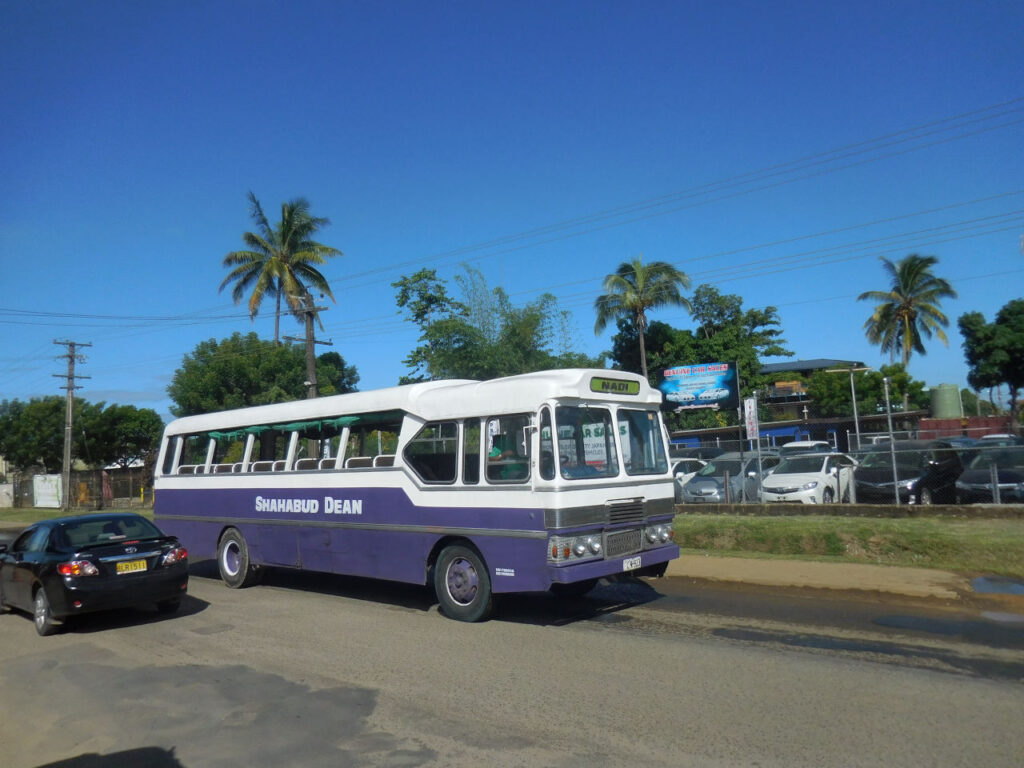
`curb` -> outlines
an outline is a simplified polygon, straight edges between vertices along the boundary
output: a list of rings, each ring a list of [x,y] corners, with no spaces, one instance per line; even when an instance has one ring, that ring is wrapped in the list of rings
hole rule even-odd
[[[669,577],[776,587],[822,589],[893,594],[907,597],[958,600],[964,595],[973,592],[968,578],[950,572],[931,569],[848,563],[829,563],[795,560],[772,560],[704,555],[682,555],[677,559],[670,562],[665,576]]]

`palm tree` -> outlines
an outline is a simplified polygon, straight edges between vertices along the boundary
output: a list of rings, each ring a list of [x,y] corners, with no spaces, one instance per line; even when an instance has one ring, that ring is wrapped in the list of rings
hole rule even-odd
[[[948,347],[948,340],[943,330],[950,322],[939,308],[942,298],[956,298],[957,294],[948,281],[933,275],[932,268],[938,261],[937,257],[911,254],[896,263],[880,258],[892,282],[889,291],[868,291],[858,295],[858,300],[868,300],[880,302],[864,325],[868,341],[879,345],[882,352],[889,353],[891,362],[895,362],[898,350],[904,367],[908,365],[912,353],[926,354],[922,338],[930,338],[934,334]]]
[[[330,223],[328,218],[311,216],[309,202],[301,197],[282,204],[280,222],[272,228],[256,196],[250,191],[248,198],[251,206],[250,215],[257,225],[257,232],[245,232],[242,237],[249,250],[233,251],[224,257],[223,266],[232,269],[221,284],[219,290],[234,282],[232,296],[235,303],[240,303],[249,291],[248,306],[251,320],[255,317],[266,296],[276,299],[274,341],[279,341],[280,329],[281,301],[283,296],[292,314],[301,314],[304,298],[311,286],[334,300],[328,282],[316,267],[325,263],[328,258],[342,255],[342,251],[311,240],[317,231]]]
[[[680,294],[680,289],[689,289],[690,277],[667,262],[657,261],[646,265],[642,263],[642,257],[638,256],[634,261],[621,263],[615,273],[606,276],[603,283],[604,294],[595,299],[596,322],[594,334],[600,334],[611,321],[623,318],[631,320],[639,336],[642,375],[647,378],[647,365],[644,333],[647,327],[647,311],[665,306],[680,306],[692,311],[691,303]]]

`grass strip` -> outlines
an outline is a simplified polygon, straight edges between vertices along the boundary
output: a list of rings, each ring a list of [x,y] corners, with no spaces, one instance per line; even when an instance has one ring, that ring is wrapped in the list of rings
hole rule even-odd
[[[1024,521],[1017,519],[956,519],[945,517],[883,518],[814,516],[746,517],[686,514],[675,517],[675,539],[681,548],[695,552],[736,555],[751,554],[784,558],[814,559],[819,561],[925,567],[952,571],[966,575],[993,574],[1024,578]]]

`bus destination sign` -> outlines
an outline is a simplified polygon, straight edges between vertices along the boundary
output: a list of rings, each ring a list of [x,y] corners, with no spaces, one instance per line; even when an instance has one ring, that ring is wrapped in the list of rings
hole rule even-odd
[[[597,393],[627,395],[638,395],[640,391],[640,386],[639,382],[631,380],[626,380],[598,377],[593,377],[590,381],[590,390]]]

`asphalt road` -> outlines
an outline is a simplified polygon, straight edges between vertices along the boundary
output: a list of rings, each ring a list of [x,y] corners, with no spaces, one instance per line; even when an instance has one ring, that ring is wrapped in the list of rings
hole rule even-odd
[[[1024,749],[1024,651],[1018,634],[937,632],[878,618],[907,616],[994,624],[960,607],[824,600],[783,592],[702,585],[678,579],[601,586],[588,598],[567,602],[545,597],[517,597],[503,601],[499,618],[483,624],[461,624],[441,617],[425,588],[276,571],[263,586],[237,592],[204,575],[195,575],[181,614],[166,618],[147,611],[83,617],[66,634],[39,639],[24,615],[0,615],[0,760],[6,768],[174,766],[805,766],[1019,766]]]

